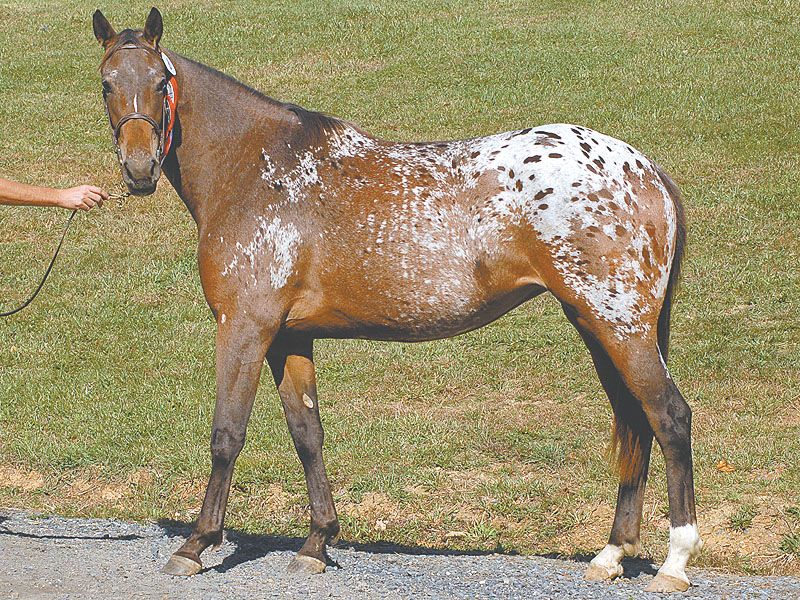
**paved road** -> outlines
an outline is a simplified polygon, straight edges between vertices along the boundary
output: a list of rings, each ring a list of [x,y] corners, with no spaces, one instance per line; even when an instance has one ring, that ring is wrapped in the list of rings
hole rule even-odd
[[[19,512],[0,512],[0,599],[109,599],[123,598],[253,600],[267,598],[415,598],[447,599],[476,598],[568,598],[593,599],[650,597],[642,592],[656,570],[644,561],[625,563],[627,578],[611,583],[589,583],[582,580],[583,563],[536,557],[439,551],[384,545],[342,545],[331,550],[331,556],[342,568],[330,567],[325,574],[307,578],[294,578],[283,573],[301,540],[229,532],[221,550],[205,556],[207,570],[190,579],[171,578],[158,571],[188,531],[183,524],[167,523],[142,525],[110,520],[49,518],[37,520]],[[800,598],[800,579],[785,577],[735,577],[693,569],[689,573],[694,585],[683,598]]]

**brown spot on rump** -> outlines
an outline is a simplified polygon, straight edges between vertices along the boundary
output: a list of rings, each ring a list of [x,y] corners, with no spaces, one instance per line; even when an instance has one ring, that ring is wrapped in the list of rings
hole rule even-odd
[[[613,198],[613,196],[609,190],[605,188],[604,188],[597,192],[598,196],[605,199],[609,199],[609,200]]]
[[[521,180],[517,180],[517,181],[514,187],[518,191],[522,191],[523,189],[523,185]]]
[[[618,237],[622,237],[626,233],[626,229],[620,225],[616,225],[615,228],[615,232]]]
[[[638,168],[643,170],[644,168],[644,166],[639,159],[635,159],[637,160],[635,162]]]
[[[657,239],[657,231],[655,225],[651,222],[647,222],[645,225],[645,229],[652,242],[651,247],[655,261],[659,264],[665,264],[666,260],[664,252],[665,249],[664,244],[659,243]]]
[[[523,162],[526,164],[531,163],[541,162],[541,156],[539,155],[535,155],[527,157]]]
[[[514,133],[510,135],[506,140],[510,140],[518,136],[526,135],[531,132],[532,128],[527,128],[520,131]]]
[[[589,193],[587,196],[587,197],[590,201],[597,202],[599,201],[599,198],[597,194],[595,193]]]
[[[599,170],[603,170],[603,164],[601,160],[599,159],[594,159],[592,162],[596,165]]]
[[[471,153],[470,157],[474,159],[475,158],[476,158],[480,155],[480,151],[475,151]]]
[[[510,169],[508,173],[509,178],[514,179],[515,175],[513,169]]]
[[[560,140],[562,138],[559,135],[551,132],[543,131],[536,131],[535,133],[549,138],[556,139]]]
[[[582,182],[578,181],[572,183],[572,187],[574,187],[576,188],[581,186],[582,184]]]
[[[558,153],[551,153],[548,155],[549,157],[554,159],[563,157],[562,156],[562,155]]]
[[[588,143],[584,142],[581,142],[580,145],[581,148],[588,153],[591,149],[591,147]]]
[[[539,211],[540,210],[545,210],[549,208],[549,205],[545,203],[543,203],[537,207]]]
[[[647,247],[645,246],[642,250],[642,254],[643,260],[646,266],[650,268],[652,268],[652,264],[651,260],[650,253]]]
[[[548,188],[537,192],[537,193],[534,197],[535,200],[540,200],[542,199],[553,192],[553,188]]]

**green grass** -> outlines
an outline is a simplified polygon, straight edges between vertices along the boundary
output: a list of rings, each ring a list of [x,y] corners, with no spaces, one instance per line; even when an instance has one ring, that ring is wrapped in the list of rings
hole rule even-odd
[[[628,141],[661,163],[683,187],[689,222],[689,249],[674,315],[670,368],[694,410],[694,444],[699,520],[709,542],[699,563],[739,570],[798,572],[795,522],[767,512],[795,505],[800,482],[800,172],[797,168],[800,19],[790,2],[519,2],[312,2],[162,2],[166,46],[232,74],[270,95],[347,118],[382,137],[409,140],[468,137],[550,122],[580,123]],[[316,345],[327,463],[346,539],[569,554],[601,548],[610,527],[616,486],[604,458],[611,414],[584,347],[551,298],[539,298],[484,329],[451,340],[413,345],[324,340]],[[163,181],[156,195],[79,216],[55,273],[35,306],[0,325],[0,504],[48,512],[143,519],[194,518],[209,469],[208,442],[214,390],[213,323],[202,297],[194,257],[195,225],[170,186]],[[119,181],[96,70],[101,54],[90,30],[94,3],[47,1],[0,3],[0,175],[53,186],[91,181],[115,188]],[[304,535],[308,503],[301,473],[274,390],[265,383],[259,393],[246,447],[237,466],[227,524],[250,531]],[[64,212],[0,207],[0,305],[11,306],[36,284],[66,216]],[[658,559],[666,553],[666,496],[663,460],[655,451],[643,533],[645,552]],[[151,4],[108,2],[100,6],[115,27],[141,26]],[[713,542],[720,537],[757,542],[749,555]],[[729,474],[715,468],[723,458],[736,468]]]

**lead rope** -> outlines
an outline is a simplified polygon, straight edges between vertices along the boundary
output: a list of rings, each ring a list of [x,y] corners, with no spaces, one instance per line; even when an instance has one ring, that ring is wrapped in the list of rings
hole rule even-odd
[[[0,312],[0,318],[11,316],[21,311],[33,302],[43,287],[52,270],[64,242],[67,233],[77,212],[77,209],[73,209],[64,226],[60,240],[52,258],[39,284],[33,293],[19,306],[10,311]],[[121,200],[129,196],[131,193],[126,191],[118,194],[109,194],[109,199],[117,199],[121,205]]]

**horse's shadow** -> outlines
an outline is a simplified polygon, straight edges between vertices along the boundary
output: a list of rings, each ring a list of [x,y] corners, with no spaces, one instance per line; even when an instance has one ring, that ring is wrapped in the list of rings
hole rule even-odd
[[[8,536],[20,538],[35,539],[51,539],[56,540],[60,539],[69,540],[99,540],[128,541],[142,539],[147,537],[136,534],[122,534],[116,535],[112,534],[90,535],[82,536],[71,534],[49,534],[29,533],[10,530],[3,524],[11,519],[9,517],[0,515],[0,536]]]
[[[220,564],[209,567],[204,570],[224,573],[242,564],[265,557],[272,552],[296,552],[303,546],[304,538],[244,533],[234,529],[225,529],[226,540],[234,545],[234,551],[223,559]],[[508,556],[518,556],[519,552],[505,549],[499,546],[492,550],[465,550],[433,548],[400,544],[387,541],[364,543],[341,540],[333,546],[337,549],[346,549],[375,554],[395,554],[415,556],[483,556],[497,554]],[[654,575],[657,571],[648,560],[627,558],[623,562],[626,577],[635,578],[643,574]],[[189,537],[193,524],[181,521],[163,519],[158,521],[158,526],[170,537]],[[533,555],[545,558],[587,563],[592,559],[594,555],[584,554],[567,555],[550,553]],[[337,563],[331,560],[329,566],[340,567]]]
[[[262,558],[273,552],[297,552],[306,540],[296,537],[254,534],[225,528],[225,540],[235,546],[234,551],[223,559],[221,563],[203,570],[223,573],[241,564]],[[383,541],[379,542],[363,543],[340,540],[334,545],[335,549],[347,549],[376,554],[398,554],[419,556],[430,555],[459,556],[480,556],[494,554],[517,555],[517,551],[508,551],[499,546],[493,550],[468,550],[440,549],[417,546],[412,546]],[[167,519],[163,519],[156,522],[169,537],[188,537],[192,531],[192,523]],[[328,566],[340,567],[335,561],[329,559]]]

